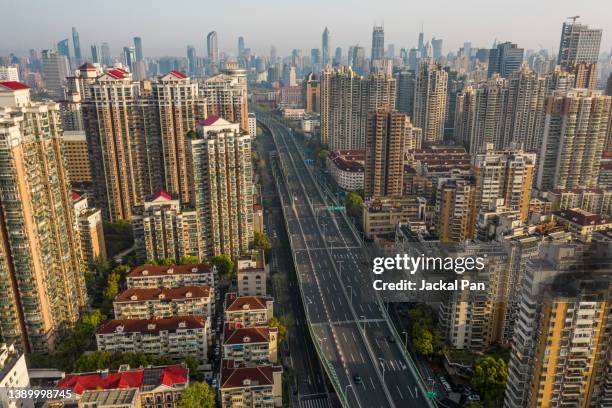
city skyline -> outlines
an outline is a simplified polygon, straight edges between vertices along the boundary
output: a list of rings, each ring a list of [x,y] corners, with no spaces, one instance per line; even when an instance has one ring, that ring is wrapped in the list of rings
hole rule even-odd
[[[421,25],[427,42],[434,37],[444,39],[444,54],[456,50],[466,42],[471,42],[474,47],[490,48],[495,40],[499,42],[510,41],[527,50],[544,48],[556,53],[558,49],[560,31],[559,22],[577,14],[592,27],[603,29],[602,52],[608,52],[612,46],[612,25],[604,9],[612,12],[612,5],[602,0],[592,1],[593,7],[577,7],[568,1],[555,2],[553,9],[549,4],[534,4],[522,0],[504,13],[505,20],[499,21],[496,10],[483,0],[473,0],[469,7],[451,2],[442,9],[424,4],[403,4],[390,1],[358,4],[344,1],[325,6],[318,1],[308,7],[298,8],[294,5],[280,4],[273,8],[265,5],[239,1],[238,7],[230,9],[219,8],[213,16],[208,11],[211,5],[191,2],[173,12],[161,7],[156,11],[149,2],[143,14],[143,2],[121,3],[122,15],[112,14],[112,21],[105,17],[105,13],[92,15],[89,5],[68,1],[70,13],[57,14],[57,4],[27,1],[19,2],[11,1],[14,17],[0,26],[0,36],[12,39],[11,44],[0,44],[0,53],[26,55],[28,50],[54,48],[58,41],[71,36],[71,28],[76,27],[80,36],[81,52],[88,58],[90,45],[109,42],[113,56],[119,54],[123,46],[131,44],[134,36],[142,37],[146,49],[145,56],[150,57],[185,55],[186,44],[194,44],[199,55],[206,55],[206,34],[211,31],[218,31],[219,50],[236,56],[238,36],[244,37],[246,46],[259,55],[269,55],[270,45],[275,45],[280,55],[288,55],[293,48],[307,50],[320,47],[321,34],[327,25],[333,40],[333,47],[341,46],[345,56],[349,45],[359,44],[369,49],[371,45],[371,30],[374,25],[384,25],[386,44],[395,44],[395,49],[416,47]],[[343,17],[347,7],[354,7],[350,21],[346,21]],[[310,23],[295,30],[296,20]],[[517,24],[524,27],[538,27],[531,30],[516,30]],[[274,20],[276,24],[258,24],[266,19]],[[266,16],[254,18],[262,10],[266,10]],[[112,0],[106,9],[115,11]],[[114,29],[107,30],[110,21]],[[491,9],[491,14],[483,13]]]

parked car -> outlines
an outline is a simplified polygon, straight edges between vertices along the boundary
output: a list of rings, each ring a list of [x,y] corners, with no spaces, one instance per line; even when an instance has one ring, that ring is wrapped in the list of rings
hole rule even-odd
[[[353,379],[356,385],[357,384],[362,384],[362,379],[360,375],[359,374],[355,374],[353,377]]]

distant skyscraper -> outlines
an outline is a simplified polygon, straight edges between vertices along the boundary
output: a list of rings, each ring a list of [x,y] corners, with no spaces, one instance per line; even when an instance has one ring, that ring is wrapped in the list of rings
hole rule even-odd
[[[209,61],[210,67],[210,73],[214,74],[218,72],[219,64],[219,57],[217,31],[211,31],[207,36],[207,56]]]
[[[558,63],[563,68],[567,70],[571,70],[579,63],[583,62],[588,64],[597,63],[599,55],[602,33],[602,29],[590,29],[586,24],[577,23],[575,19],[571,22],[564,22],[562,28],[560,44],[558,56]]]
[[[134,37],[135,56],[135,60],[138,61],[143,61],[143,56],[142,41],[141,37]]]
[[[248,249],[253,236],[253,226],[252,211],[253,203],[252,192],[251,139],[249,135],[241,132],[238,123],[233,124],[212,114],[203,123],[195,137],[188,139],[189,146],[192,183],[196,187],[194,202],[199,224],[201,260],[215,255],[226,254],[235,258]]]
[[[317,71],[323,68],[321,61],[321,56],[320,49],[316,48],[312,48],[314,49],[311,49],[311,62],[313,70],[317,70]]]
[[[396,80],[380,71],[365,77],[358,76],[351,68],[341,67],[336,70],[329,68],[324,70],[321,76],[321,136],[323,143],[327,144],[331,150],[348,149],[365,149],[365,144],[367,116],[368,112],[380,107],[394,108],[396,93]]]
[[[421,55],[424,51],[424,44],[425,46],[424,34],[422,29],[421,27],[421,31],[419,33],[418,38],[418,42],[417,49]]]
[[[323,67],[327,64],[331,62],[330,59],[330,35],[329,31],[327,27],[326,26],[322,34],[322,59],[321,64]]]
[[[377,109],[368,113],[365,149],[364,180],[364,194],[366,198],[385,196],[401,196],[403,189],[404,157],[405,138],[411,127],[409,118],[405,114],[388,107]]]
[[[74,53],[75,60],[77,65],[82,63],[82,57],[80,44],[79,35],[75,27],[72,27],[72,34]]]
[[[275,46],[273,44],[270,49],[270,62],[272,65],[276,63],[277,57],[277,51]]]
[[[441,58],[443,50],[443,40],[441,39],[436,39],[435,37],[431,40],[431,44],[433,51],[433,57],[434,61],[438,61]]]
[[[471,58],[472,54],[472,43],[470,42],[464,42],[463,48],[464,54],[468,59]]]
[[[188,70],[190,75],[195,75],[197,67],[197,59],[196,50],[194,46],[190,44],[187,48]]]
[[[447,92],[448,74],[441,66],[433,64],[423,63],[419,69],[416,76],[414,108],[414,125],[422,129],[424,142],[434,144],[443,141],[444,135],[444,127],[447,105]]]
[[[62,132],[59,105],[53,102],[31,102],[28,88],[20,83],[0,81],[0,139],[3,147],[0,151],[1,170],[0,209],[0,283],[3,304],[0,310],[0,335],[4,341],[13,342],[28,352],[47,353],[54,351],[62,337],[76,322],[87,304],[84,273],[85,267],[81,256],[80,243],[65,162],[62,152]]]
[[[506,78],[512,73],[519,70],[523,62],[524,54],[524,50],[515,44],[506,41],[505,43],[499,44],[494,48],[489,51],[488,77],[490,78],[494,73],[499,73],[502,77]]]
[[[69,40],[67,38],[57,43],[57,54],[65,56],[70,62],[70,59]]]
[[[66,56],[60,54],[53,50],[45,50],[42,52],[43,74],[43,78],[45,81],[45,86],[52,98],[56,100],[64,99],[64,95],[63,86],[70,71],[70,68],[68,60]]]
[[[102,63],[101,58],[101,50],[99,46],[95,44],[93,45],[91,45],[91,49],[92,63]]]
[[[416,79],[415,72],[411,70],[403,70],[395,74],[395,76],[397,83],[397,93],[396,104],[397,110],[406,114],[412,118],[414,111],[414,105],[415,85]]]
[[[342,64],[342,51],[341,47],[336,47],[335,52],[335,54],[333,64],[337,66]]]
[[[112,65],[112,61],[109,44],[105,42],[103,42],[101,46],[101,63],[105,66],[110,66]]]
[[[395,45],[393,44],[388,44],[387,49],[387,58],[389,58],[393,59],[395,56]]]
[[[126,46],[124,47],[123,48],[123,63],[131,70],[129,71],[133,73],[136,60],[135,59],[135,48],[132,46]]]
[[[373,26],[372,38],[371,61],[372,69],[381,69],[383,61],[385,57],[384,38],[384,30],[383,26]]]
[[[238,38],[238,56],[239,58],[243,58],[244,56],[245,44],[244,37],[240,36]]]
[[[562,189],[585,188],[596,187],[600,171],[600,164],[606,138],[607,127],[610,120],[610,112],[612,97],[602,95],[601,92],[582,89],[576,89],[565,92],[557,91],[547,98],[546,115],[539,159],[539,165],[537,181],[537,189],[544,191],[549,191],[556,188]]]
[[[357,73],[361,75],[365,74],[366,69],[366,65],[365,48],[358,45],[349,48],[348,65]]]

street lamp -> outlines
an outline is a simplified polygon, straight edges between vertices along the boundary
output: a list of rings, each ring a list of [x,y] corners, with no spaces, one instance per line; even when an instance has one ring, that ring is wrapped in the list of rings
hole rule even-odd
[[[365,335],[366,325],[366,320],[365,322],[366,317],[363,315],[359,317],[361,318],[359,319],[362,319],[363,323],[363,329]]]
[[[404,342],[406,350],[407,348],[407,343],[408,333],[406,331],[402,331],[402,334],[404,334]]]
[[[383,365],[384,359],[380,357],[379,358],[378,357],[379,361],[379,362],[381,366],[382,372],[382,379],[384,383],[384,381],[385,370],[384,363]]]
[[[350,288],[350,303],[352,303],[352,299],[353,291],[352,285],[347,285],[347,288]]]

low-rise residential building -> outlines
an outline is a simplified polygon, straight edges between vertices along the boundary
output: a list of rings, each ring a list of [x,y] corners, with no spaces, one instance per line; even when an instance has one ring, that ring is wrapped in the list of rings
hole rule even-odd
[[[278,329],[274,327],[263,326],[245,327],[239,324],[229,323],[225,323],[222,344],[223,358],[228,359],[251,366],[254,365],[270,363],[277,363],[278,339]]]
[[[266,325],[273,316],[273,298],[260,296],[238,296],[235,292],[226,294],[224,309],[224,319],[225,323],[229,323],[240,324],[245,327],[259,326]]]
[[[74,406],[92,408],[96,407],[121,408],[176,408],[180,400],[181,394],[189,384],[189,370],[184,364],[166,366],[152,367],[131,370],[129,366],[122,366],[118,371],[110,371],[106,370],[88,373],[74,373],[68,374],[58,382],[57,389],[69,389],[73,392]],[[115,402],[110,405],[106,402]]]
[[[156,319],[120,319],[110,320],[102,324],[96,332],[96,342],[98,351],[119,352],[140,352],[161,357],[167,357],[178,362],[189,356],[196,358],[202,366],[207,360],[207,345],[208,321],[202,316],[175,316],[170,318]]]
[[[560,210],[578,208],[591,213],[612,216],[612,190],[607,190],[599,188],[581,188],[579,189],[557,189],[547,194],[547,198],[551,201],[554,208]]]
[[[102,214],[101,210],[98,208],[89,207],[87,195],[72,191],[71,195],[74,205],[75,213],[78,224],[78,229],[83,257],[89,264],[93,264],[96,260],[107,256],[104,236]]]
[[[282,117],[288,120],[301,120],[304,116],[306,111],[302,108],[283,108],[282,111]]]
[[[247,367],[241,366],[231,360],[224,360],[221,371],[220,390],[220,399],[222,408],[246,407],[254,407],[267,408],[282,407],[282,366],[262,365],[254,367]]]
[[[267,296],[267,287],[266,283],[268,275],[268,268],[265,264],[264,253],[262,251],[241,257],[237,261],[237,274],[238,296],[256,296],[263,297]]]
[[[376,197],[364,203],[363,216],[363,226],[366,237],[371,239],[376,238],[388,237],[394,235],[398,224],[423,219],[426,204],[424,199],[412,196],[396,196],[394,197]]]
[[[198,286],[207,285],[214,288],[216,270],[215,266],[205,263],[196,263],[198,264],[175,265],[166,266],[145,264],[134,268],[126,275],[127,288],[150,288],[169,287]]]
[[[116,296],[113,303],[115,319],[136,319],[169,318],[173,316],[197,315],[210,318],[214,301],[214,293],[209,285],[202,286],[186,286],[175,288],[153,288],[143,289],[133,288],[125,290]]]
[[[341,189],[348,191],[352,191],[363,190],[364,186],[364,176],[365,150],[337,150],[329,153],[326,159],[326,167],[333,178]]]
[[[5,390],[13,388],[30,388],[30,381],[26,364],[25,355],[18,350],[14,344],[1,343],[0,346],[0,390],[4,390],[0,394],[0,406],[4,408],[34,408],[33,400],[26,400],[9,399]]]
[[[590,242],[592,238],[592,234],[597,231],[606,230],[612,228],[612,218],[609,217],[591,213],[577,208],[570,209],[553,212],[553,219],[564,226],[577,238],[584,242]]]
[[[302,130],[306,133],[317,133],[320,128],[320,116],[317,114],[308,114],[307,112],[301,120],[301,124],[300,126]]]

